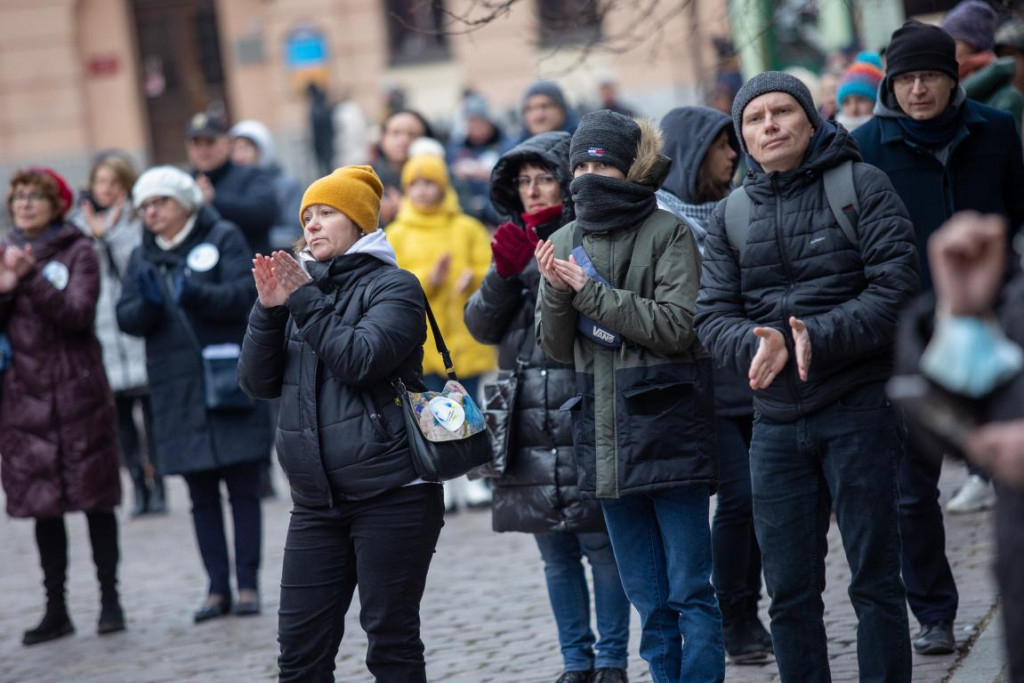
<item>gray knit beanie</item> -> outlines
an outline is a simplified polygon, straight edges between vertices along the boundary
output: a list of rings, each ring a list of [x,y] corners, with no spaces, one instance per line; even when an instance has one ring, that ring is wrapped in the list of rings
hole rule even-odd
[[[578,164],[589,161],[603,162],[620,170],[624,175],[628,175],[630,168],[635,161],[641,136],[640,126],[630,117],[606,109],[588,113],[583,116],[572,138],[570,145],[570,169],[575,169]]]
[[[525,108],[526,104],[530,97],[537,95],[542,95],[550,99],[564,112],[568,112],[568,106],[563,91],[554,81],[542,80],[535,82],[527,89],[522,98],[521,103],[521,110]]]
[[[987,51],[992,49],[998,22],[998,14],[992,6],[983,0],[965,0],[954,7],[945,17],[942,26],[956,40],[960,40],[969,44],[979,51]]]
[[[739,143],[744,153],[748,152],[745,145],[742,132],[742,119],[744,110],[751,101],[762,95],[773,92],[782,92],[790,95],[795,98],[805,112],[812,126],[816,130],[820,128],[822,121],[820,116],[815,107],[811,93],[799,79],[787,73],[774,71],[768,71],[755,76],[749,80],[740,88],[733,103],[732,116],[735,129]]]

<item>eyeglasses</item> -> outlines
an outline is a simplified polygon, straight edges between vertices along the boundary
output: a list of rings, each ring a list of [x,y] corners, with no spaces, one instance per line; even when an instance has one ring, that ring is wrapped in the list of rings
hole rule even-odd
[[[147,200],[138,206],[140,213],[145,213],[150,209],[162,209],[172,198],[164,196],[165,197],[155,197]]]
[[[938,83],[943,74],[936,72],[909,72],[893,77],[893,84],[902,88],[907,88],[915,86],[918,80],[926,87],[930,87]]]
[[[47,199],[46,195],[37,192],[35,193],[16,193],[11,196],[12,203],[22,201],[31,203],[43,201]]]
[[[542,189],[546,189],[550,188],[558,183],[557,179],[553,175],[547,174],[543,174],[532,178],[528,176],[518,176],[512,181],[517,190],[528,190],[532,184],[536,183],[537,187]]]

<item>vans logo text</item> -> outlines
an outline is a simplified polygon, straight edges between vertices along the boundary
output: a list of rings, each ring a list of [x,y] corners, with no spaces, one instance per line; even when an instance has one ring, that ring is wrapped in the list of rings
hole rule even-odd
[[[610,343],[614,341],[614,335],[603,329],[595,325],[593,328],[592,333],[595,337],[603,340]]]

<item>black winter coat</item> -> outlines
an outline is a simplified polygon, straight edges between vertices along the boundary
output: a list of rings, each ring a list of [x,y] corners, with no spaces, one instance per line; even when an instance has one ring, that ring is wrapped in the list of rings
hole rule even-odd
[[[571,414],[558,408],[576,394],[574,367],[549,359],[537,344],[534,329],[534,316],[540,276],[535,260],[531,260],[520,275],[503,279],[492,266],[465,308],[465,323],[477,342],[499,345],[499,368],[511,371],[522,358],[518,394],[510,439],[511,454],[505,475],[493,481],[492,522],[494,530],[539,533],[565,532],[582,533],[605,530],[599,502],[579,495],[577,464],[573,449]],[[569,191],[568,147],[571,136],[567,133],[555,132],[534,136],[503,155],[492,172],[491,197],[497,211],[522,228],[521,203],[512,181],[524,162],[540,163],[552,170],[562,186],[564,212],[562,218],[538,229],[544,238],[574,216]]]
[[[789,172],[748,171],[744,185],[753,202],[747,243],[740,263],[737,250],[730,246],[724,230],[725,200],[718,205],[712,217],[705,247],[702,278],[695,319],[700,339],[719,363],[731,365],[735,372],[746,373],[759,344],[752,330],[759,326],[775,327],[782,333],[790,353],[787,365],[768,388],[754,392],[754,407],[763,415],[776,421],[791,421],[828,405],[858,386],[887,379],[892,369],[892,349],[900,310],[919,290],[919,269],[912,224],[888,177],[876,168],[859,162],[854,167],[854,180],[860,206],[858,226],[859,251],[847,240],[828,205],[821,173],[847,160],[860,161],[856,144],[844,129],[827,124],[813,138],[803,165]],[[795,316],[806,323],[812,346],[812,359],[808,380],[799,381],[788,317]]]
[[[888,174],[897,193],[906,206],[915,229],[917,247],[922,259],[923,289],[931,289],[930,271],[925,256],[929,236],[955,212],[966,210],[1000,214],[1009,221],[1011,236],[1024,222],[1024,159],[1021,152],[1021,140],[1011,115],[967,99],[961,106],[960,127],[944,164],[935,155],[909,142],[895,117],[877,115],[854,133],[865,162],[876,166]]]
[[[174,309],[175,279],[186,267],[190,254],[198,248],[209,253],[211,244],[219,254],[214,264],[203,272],[192,268],[180,304],[201,346],[230,343],[242,344],[248,312],[256,295],[251,269],[250,249],[240,231],[208,207],[201,208],[192,231],[181,245],[166,252],[156,244],[154,234],[145,231],[142,243],[132,254],[124,277],[121,297],[117,306],[117,320],[123,332],[145,338],[151,404],[159,466],[163,474],[183,474],[211,470],[237,464],[267,460],[271,449],[270,419],[266,406],[258,404],[249,409],[209,411],[205,406],[201,355]],[[142,270],[154,269],[163,283],[165,305],[154,305],[143,299],[137,281]]]
[[[400,376],[411,390],[422,390],[422,346],[426,337],[424,296],[416,276],[365,253],[339,256],[328,262],[306,264],[314,282],[292,293],[286,305],[265,310],[257,301],[251,312],[239,368],[240,384],[249,395],[259,399],[282,398],[276,444],[279,461],[289,480],[293,501],[308,507],[330,507],[337,501],[363,500],[416,480],[403,419],[389,380]]]
[[[230,161],[206,174],[214,186],[213,206],[225,220],[232,222],[242,231],[252,253],[270,254],[269,233],[279,213],[275,191],[270,176],[261,169],[254,166],[240,166]]]

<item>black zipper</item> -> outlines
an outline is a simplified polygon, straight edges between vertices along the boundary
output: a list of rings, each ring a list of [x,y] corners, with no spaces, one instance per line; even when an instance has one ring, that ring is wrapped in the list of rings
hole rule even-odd
[[[783,267],[787,280],[787,287],[781,299],[780,305],[782,316],[782,335],[791,360],[783,370],[787,387],[794,401],[798,414],[802,413],[801,401],[797,383],[798,375],[795,353],[795,344],[791,344],[791,336],[785,332],[790,329],[789,322],[790,314],[788,304],[789,295],[793,288],[794,280],[791,264],[789,260],[782,235],[783,227],[783,220],[782,199],[778,189],[775,176],[771,176],[771,183],[776,205],[776,218],[775,235]]]

